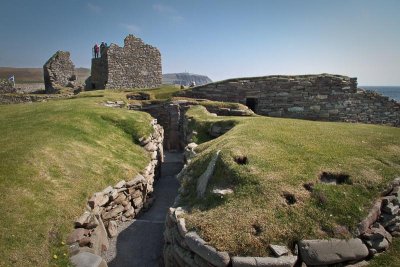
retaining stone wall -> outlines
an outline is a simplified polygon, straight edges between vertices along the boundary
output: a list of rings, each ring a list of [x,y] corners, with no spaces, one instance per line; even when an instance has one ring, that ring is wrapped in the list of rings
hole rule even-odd
[[[251,78],[233,79],[209,84],[180,92],[176,95],[188,97],[199,98],[221,101],[236,102],[251,106],[257,114],[277,117],[298,118],[315,120],[338,121],[384,124],[400,126],[400,103],[378,94],[357,89],[357,79],[339,75],[321,74],[319,75],[281,76],[270,76]]]
[[[112,44],[101,51],[101,57],[92,59],[91,76],[91,89],[104,89],[139,88],[152,88],[160,86],[162,82],[162,76],[161,55],[158,49],[145,43],[141,39],[129,34],[124,41],[124,47],[120,47],[116,44]]]
[[[144,102],[135,104],[128,105],[128,109],[145,111],[151,114],[155,118],[157,118],[159,124],[162,125],[165,131],[165,140],[164,147],[168,150],[181,150],[184,148],[185,144],[190,142],[186,138],[186,130],[184,130],[184,113],[188,110],[190,106],[197,105],[201,105],[202,102],[185,100],[175,100],[162,103],[148,103]],[[220,116],[250,116],[254,114],[250,109],[233,109],[209,105],[203,107],[205,107],[209,112],[214,113]]]
[[[375,255],[388,249],[393,237],[400,237],[400,216],[399,212],[400,204],[400,178],[396,178],[388,187],[383,194],[384,196],[377,201],[366,218],[358,226],[359,231],[358,237],[350,239],[306,240],[300,240],[292,250],[283,246],[269,245],[276,257],[249,257],[233,256],[218,250],[211,246],[194,232],[189,232],[186,228],[184,216],[185,211],[181,207],[170,208],[166,218],[166,228],[164,234],[165,241],[163,254],[165,266],[176,266],[180,267],[193,266],[231,266],[235,267],[268,266],[272,267],[279,266],[325,266],[333,264],[342,264],[339,266],[363,266],[368,265],[367,261]],[[357,263],[361,265],[352,265]]]
[[[92,197],[88,200],[86,208],[82,216],[75,221],[75,228],[66,241],[70,248],[71,262],[78,267],[83,267],[85,262],[89,261],[94,267],[107,265],[101,257],[101,252],[107,250],[109,245],[108,238],[116,235],[118,224],[125,221],[131,220],[139,215],[141,211],[146,210],[153,201],[152,195],[154,179],[158,177],[163,156],[163,147],[164,129],[154,121],[152,123],[154,130],[150,137],[139,140],[146,151],[150,152],[151,161],[147,167],[139,174],[129,181],[122,180],[113,186],[109,186],[100,192],[94,193]]]
[[[186,227],[184,218],[185,210],[178,206],[180,202],[180,195],[178,195],[173,206],[169,211],[166,218],[166,226],[164,234],[165,244],[163,250],[165,266],[230,266],[237,267],[268,266],[272,267],[281,266],[326,266],[332,264],[342,264],[339,266],[364,266],[368,264],[367,260],[371,259],[375,255],[388,249],[393,237],[400,237],[400,176],[392,181],[382,193],[380,198],[376,200],[369,213],[359,224],[354,238],[348,239],[310,240],[300,240],[295,247],[290,249],[284,246],[270,245],[270,249],[276,257],[249,257],[233,256],[225,252],[217,251],[193,231],[189,232]],[[185,149],[185,159],[187,163],[177,176],[178,180],[182,182],[189,177],[187,171],[192,157],[196,156],[195,149],[197,145],[189,142]],[[187,126],[190,117],[184,116],[184,135],[188,143],[192,133]],[[184,195],[185,190],[182,186],[178,191]],[[357,263],[360,265],[352,265]]]

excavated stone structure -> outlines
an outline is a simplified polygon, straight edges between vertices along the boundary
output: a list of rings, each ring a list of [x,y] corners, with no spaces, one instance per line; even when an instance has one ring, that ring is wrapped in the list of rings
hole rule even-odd
[[[246,105],[258,114],[276,117],[296,118],[316,120],[358,122],[380,124],[386,124],[394,126],[400,126],[400,103],[376,93],[357,89],[357,79],[339,75],[325,74],[309,75],[285,76],[281,75],[247,78],[232,79],[196,87],[191,90],[180,91],[179,96],[207,99],[226,102],[238,102]]]

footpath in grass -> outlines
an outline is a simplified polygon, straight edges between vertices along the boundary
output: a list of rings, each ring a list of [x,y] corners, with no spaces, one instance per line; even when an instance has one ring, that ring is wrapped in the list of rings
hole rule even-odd
[[[195,141],[202,143],[197,149],[198,155],[192,161],[188,176],[194,178],[182,182],[186,192],[181,203],[189,207],[190,213],[186,215],[187,227],[198,232],[207,241],[220,250],[227,251],[233,255],[268,256],[268,245],[272,243],[293,246],[295,242],[305,238],[348,238],[357,224],[367,213],[373,202],[387,183],[400,175],[400,128],[374,125],[322,122],[276,118],[260,117],[243,118],[210,116],[204,108],[196,106],[190,109],[186,115],[192,117],[190,125],[197,133]],[[217,150],[221,150],[215,173],[211,179],[204,199],[196,199],[196,187],[197,179],[205,169],[211,157]],[[235,126],[225,134],[211,141],[206,131],[215,123],[227,123]],[[231,195],[221,197],[210,193],[215,188],[223,189],[230,188],[235,192]],[[337,185],[322,182],[331,179],[329,174],[339,176]]]
[[[87,199],[92,193],[100,190],[122,179],[129,179],[146,166],[150,159],[146,152],[135,142],[139,137],[149,135],[152,130],[150,125],[151,117],[145,113],[105,107],[99,104],[104,98],[91,97],[41,103],[8,105],[0,106],[0,209],[2,216],[0,216],[0,266],[67,266],[68,262],[67,250],[64,242],[67,234],[72,228],[72,221],[81,214]]]

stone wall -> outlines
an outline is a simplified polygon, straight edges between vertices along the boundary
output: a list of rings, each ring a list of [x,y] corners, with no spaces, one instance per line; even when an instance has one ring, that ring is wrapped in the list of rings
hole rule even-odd
[[[117,233],[117,229],[120,222],[131,220],[139,215],[143,211],[147,209],[152,202],[153,183],[159,174],[161,164],[163,160],[163,147],[164,129],[154,121],[152,123],[154,130],[150,137],[139,140],[144,149],[150,153],[151,161],[144,170],[129,181],[122,180],[113,186],[109,186],[100,192],[94,193],[87,203],[86,209],[82,215],[74,223],[75,229],[67,239],[67,243],[70,249],[71,261],[77,267],[89,266],[88,261],[93,266],[108,266],[101,257],[102,252],[108,249],[109,244],[108,237],[114,237]]]
[[[165,133],[165,138],[164,147],[168,150],[183,150],[186,143],[186,134],[184,128],[184,115],[191,105],[200,105],[203,103],[193,100],[172,100],[174,101],[161,102],[143,101],[128,105],[128,109],[145,111],[152,115],[164,129]],[[221,107],[217,105],[204,105],[207,110],[212,113],[223,116],[250,116],[254,114],[253,112],[245,107],[236,109]],[[126,96],[129,99],[136,97],[130,94]],[[137,95],[138,97],[144,97],[140,95]]]
[[[92,59],[91,78],[92,89],[101,89],[138,88],[152,88],[160,86],[162,82],[162,76],[161,55],[158,49],[145,43],[141,39],[129,34],[124,41],[124,47],[120,47],[116,44],[112,44],[101,52],[101,58]]]
[[[70,52],[58,51],[43,65],[44,79],[45,89],[46,93],[54,93],[59,91],[60,87],[74,87],[74,81],[76,80],[75,69],[74,65],[70,58]]]
[[[15,90],[13,83],[9,81],[4,79],[0,79],[0,94],[7,93],[12,93],[16,92],[16,88]]]
[[[321,74],[319,75],[284,76],[269,76],[252,78],[232,79],[193,88],[193,89],[179,92],[178,95],[188,97],[241,103],[247,105],[258,114],[275,117],[300,118],[304,119],[334,121],[361,122],[365,123],[386,124],[400,127],[400,103],[378,94],[357,89],[357,79],[339,75]]]
[[[253,257],[233,256],[224,251],[219,251],[204,240],[194,231],[187,231],[184,217],[186,212],[182,207],[170,208],[166,218],[166,226],[164,234],[164,262],[166,267],[207,266],[230,266],[234,267],[279,266],[291,267],[296,266],[366,266],[372,257],[387,250],[392,242],[392,238],[400,236],[399,212],[400,206],[400,178],[396,178],[382,194],[383,196],[376,201],[366,218],[359,223],[356,236],[349,239],[331,239],[299,240],[292,249],[285,246],[270,244],[269,249],[273,256],[265,257]],[[185,175],[185,168],[178,176]],[[175,203],[179,203],[179,196],[178,196]]]

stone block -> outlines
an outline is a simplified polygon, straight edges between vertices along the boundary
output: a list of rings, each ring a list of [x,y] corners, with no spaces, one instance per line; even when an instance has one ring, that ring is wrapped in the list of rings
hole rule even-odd
[[[295,264],[297,260],[297,256],[284,256],[276,258],[270,257],[255,257],[255,258],[257,265],[257,266],[268,267],[293,267]]]
[[[285,255],[289,255],[290,251],[286,246],[283,246],[270,244],[269,247],[274,254],[278,257],[284,256]]]
[[[304,240],[299,242],[299,250],[303,261],[308,265],[325,265],[339,263],[349,261],[361,260],[367,257],[369,253],[367,248],[360,239],[356,238],[354,239],[344,240],[340,239],[320,240]]]
[[[206,242],[197,235],[198,234],[194,232],[190,232],[185,235],[185,242],[192,251],[203,258],[205,260],[218,267],[223,267],[228,265],[230,261],[230,258],[227,252],[219,252],[214,248],[206,244]]]
[[[101,255],[102,252],[108,250],[109,246],[109,242],[107,236],[107,232],[103,223],[103,222],[100,217],[98,217],[99,225],[94,231],[91,236],[91,241],[93,245],[92,247],[97,255]]]
[[[256,267],[257,265],[257,263],[254,257],[240,257],[234,256],[236,257],[232,257],[232,267]]]
[[[73,232],[69,234],[66,241],[69,245],[74,243],[77,242],[83,238],[88,236],[90,232],[89,230],[82,228],[77,228],[76,230],[75,228]]]
[[[109,221],[107,229],[108,235],[111,238],[117,235],[118,233],[118,226],[116,221],[112,220],[110,221]]]
[[[100,256],[87,252],[83,252],[75,255],[70,258],[71,263],[76,267],[107,267],[107,263]]]
[[[102,192],[98,192],[97,194],[96,192],[88,202],[89,206],[93,209],[97,206],[103,206],[108,203],[109,199],[108,195],[104,195]]]

